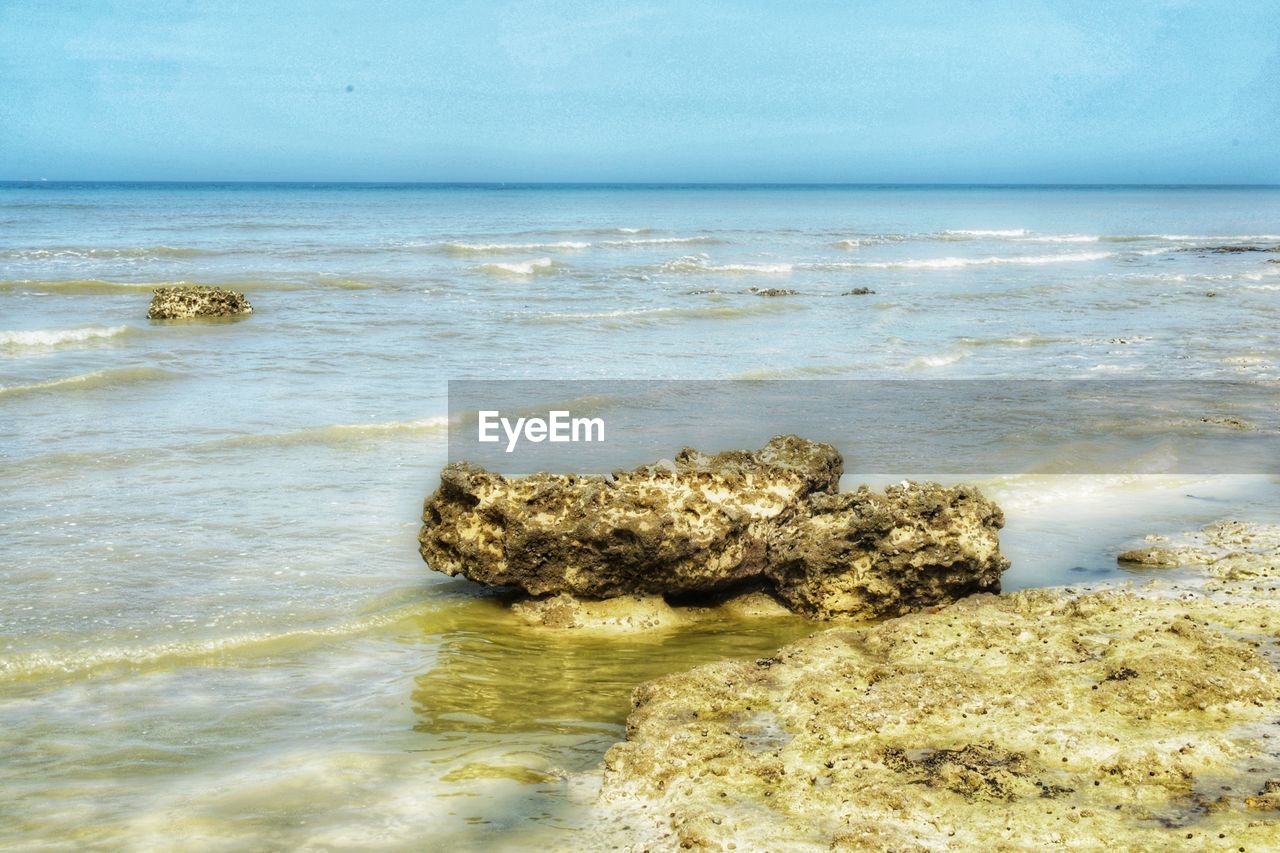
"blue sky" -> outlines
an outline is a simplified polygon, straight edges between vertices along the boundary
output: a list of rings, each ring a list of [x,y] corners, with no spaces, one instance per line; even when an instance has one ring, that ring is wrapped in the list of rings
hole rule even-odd
[[[571,2],[548,0],[505,2],[310,2],[0,0],[0,179],[343,180],[1074,182],[1280,183],[1280,0],[1122,0],[1005,0],[794,2]]]

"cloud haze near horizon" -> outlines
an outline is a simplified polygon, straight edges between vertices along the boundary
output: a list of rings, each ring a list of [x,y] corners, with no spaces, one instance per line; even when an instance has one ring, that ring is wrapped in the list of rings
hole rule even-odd
[[[0,1],[0,179],[206,180],[1211,183],[1280,183],[1280,4],[1273,0],[1239,2],[992,0],[947,3],[877,0],[802,3],[588,2],[553,0],[460,3],[242,2],[235,0],[72,2]]]

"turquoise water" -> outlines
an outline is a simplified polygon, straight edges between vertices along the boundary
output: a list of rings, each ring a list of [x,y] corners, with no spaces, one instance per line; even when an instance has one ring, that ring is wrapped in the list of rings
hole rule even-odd
[[[460,847],[572,844],[589,838],[592,773],[604,749],[621,736],[629,689],[645,678],[728,654],[758,655],[813,627],[800,621],[734,623],[621,639],[554,637],[515,625],[496,599],[467,584],[428,573],[416,553],[417,515],[445,457],[446,380],[460,378],[1280,378],[1280,252],[1196,252],[1199,248],[1280,246],[1280,189],[729,188],[80,185],[0,185],[0,570],[7,592],[0,604],[0,844],[126,844],[131,847],[402,846],[432,840]],[[1110,555],[1147,532],[1180,530],[1227,515],[1273,518],[1280,503],[1271,478],[1026,476],[982,483],[1007,508],[1011,587],[1119,577]],[[144,319],[151,287],[177,281],[228,285],[247,292],[256,311],[236,323],[154,323]],[[766,298],[751,288],[797,291]]]

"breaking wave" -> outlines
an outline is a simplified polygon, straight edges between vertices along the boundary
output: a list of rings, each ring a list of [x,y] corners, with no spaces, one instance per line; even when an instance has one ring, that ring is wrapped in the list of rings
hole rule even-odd
[[[98,279],[0,279],[0,292],[65,294],[70,295],[100,295],[146,293],[162,287],[189,286],[214,286],[249,292],[260,291],[285,291],[304,290],[310,287],[361,290],[395,286],[395,282],[380,282],[372,280],[320,275],[310,281],[268,280],[239,280],[210,282],[182,280],[136,281],[117,281]]]
[[[94,326],[71,329],[53,330],[0,331],[0,350],[46,349],[95,341],[126,335],[137,330],[127,326],[101,327]]]
[[[480,265],[477,269],[493,274],[511,276],[530,276],[552,272],[559,266],[548,257],[545,257],[529,261],[508,263],[489,263]]]
[[[943,232],[943,237],[980,238],[988,237],[1007,238],[1024,237],[1031,233],[1026,229],[950,229]]]
[[[35,383],[7,386],[0,386],[0,396],[17,396],[35,393],[90,390],[153,381],[178,378],[181,374],[152,367],[135,367],[109,369]]]
[[[468,255],[555,251],[562,250],[583,250],[591,247],[591,243],[574,241],[558,241],[542,243],[472,243],[454,242],[439,244],[439,250],[447,254]]]
[[[302,444],[342,444],[402,435],[431,434],[443,431],[449,427],[449,419],[446,415],[419,419],[363,424],[342,424],[313,427],[286,433],[268,434],[251,434],[213,441],[201,446],[219,446],[234,447],[267,445],[276,446],[288,446]]]
[[[682,307],[673,306],[641,308],[630,308],[592,312],[561,312],[536,315],[521,315],[518,319],[522,322],[533,324],[570,324],[582,322],[598,322],[611,326],[645,325],[671,320],[692,319],[733,319],[752,316],[774,314],[795,310],[803,310],[804,306],[794,302],[778,300],[763,300],[742,305],[729,305]]]
[[[706,254],[697,254],[678,258],[664,263],[662,267],[663,271],[682,273],[748,273],[781,274],[790,273],[797,265],[789,263],[750,263],[714,264]]]
[[[1113,256],[1110,252],[1068,253],[1046,255],[998,256],[976,257],[949,257],[925,259],[908,259],[897,261],[830,262],[799,265],[803,268],[823,270],[846,269],[953,269],[974,266],[999,265],[1040,265],[1101,260]]]
[[[60,258],[95,259],[149,258],[183,258],[208,256],[222,254],[218,251],[191,247],[179,247],[162,245],[149,247],[50,247],[0,250],[0,257],[24,260],[44,260]]]
[[[178,640],[134,647],[123,646],[81,651],[53,652],[34,652],[0,660],[0,682],[27,681],[52,677],[78,677],[88,673],[120,667],[132,669],[158,669],[196,664],[221,658],[232,652],[238,656],[271,655],[345,637],[355,636],[415,618],[440,607],[439,601],[413,601],[341,623],[276,632],[259,632],[197,640]]]
[[[600,241],[600,245],[619,248],[689,244],[719,244],[728,242],[722,239],[710,236],[700,235],[701,236],[679,237],[642,238],[633,239]]]

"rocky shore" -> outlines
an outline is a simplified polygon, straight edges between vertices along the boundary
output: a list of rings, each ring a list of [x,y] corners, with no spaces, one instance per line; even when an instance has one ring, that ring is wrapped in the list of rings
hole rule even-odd
[[[516,619],[541,627],[612,631],[657,630],[690,623],[715,608],[756,617],[792,612],[841,622],[758,660],[723,660],[643,684],[634,691],[624,740],[605,754],[593,837],[614,847],[637,850],[1021,850],[1063,846],[1078,848],[1270,850],[1280,841],[1280,526],[1223,521],[1190,534],[1148,536],[1141,547],[1117,553],[1122,565],[1172,570],[1167,582],[996,593],[1007,562],[999,551],[1000,509],[972,488],[917,484],[838,492],[843,463],[833,447],[782,435],[757,451],[708,455],[685,449],[674,460],[602,477],[542,474],[510,479],[468,464],[450,465],[425,505],[420,552],[431,568],[529,594],[511,607]]]
[[[894,616],[979,592],[999,591],[1000,574],[1008,567],[997,542],[1004,515],[973,488],[905,483],[878,493],[864,487],[850,493],[837,492],[844,461],[833,447],[792,436],[779,436],[756,452],[732,451],[710,456],[688,448],[669,461],[603,476],[538,474],[512,479],[466,463],[452,463],[442,472],[440,488],[425,501],[420,543],[422,557],[432,569],[494,586],[513,587],[533,596],[556,595],[596,601],[631,596],[717,594],[749,587],[763,587],[794,611],[817,618]]]
[[[1184,552],[1200,564],[1230,566],[1211,582],[1095,591],[1055,589],[969,597],[949,606],[872,624],[827,629],[761,660],[719,662],[645,684],[635,691],[625,740],[606,754],[600,820],[635,849],[767,849],[1020,850],[1062,846],[1081,848],[1266,850],[1280,847],[1280,673],[1276,668],[1280,618],[1277,603],[1280,527],[1227,522],[1187,536],[1206,552]],[[1187,563],[1162,552],[1157,564]]]
[[[182,285],[178,286],[156,288],[146,316],[150,319],[185,319],[201,317],[232,317],[251,313],[253,309],[245,295],[237,291],[216,287],[197,285]]]

